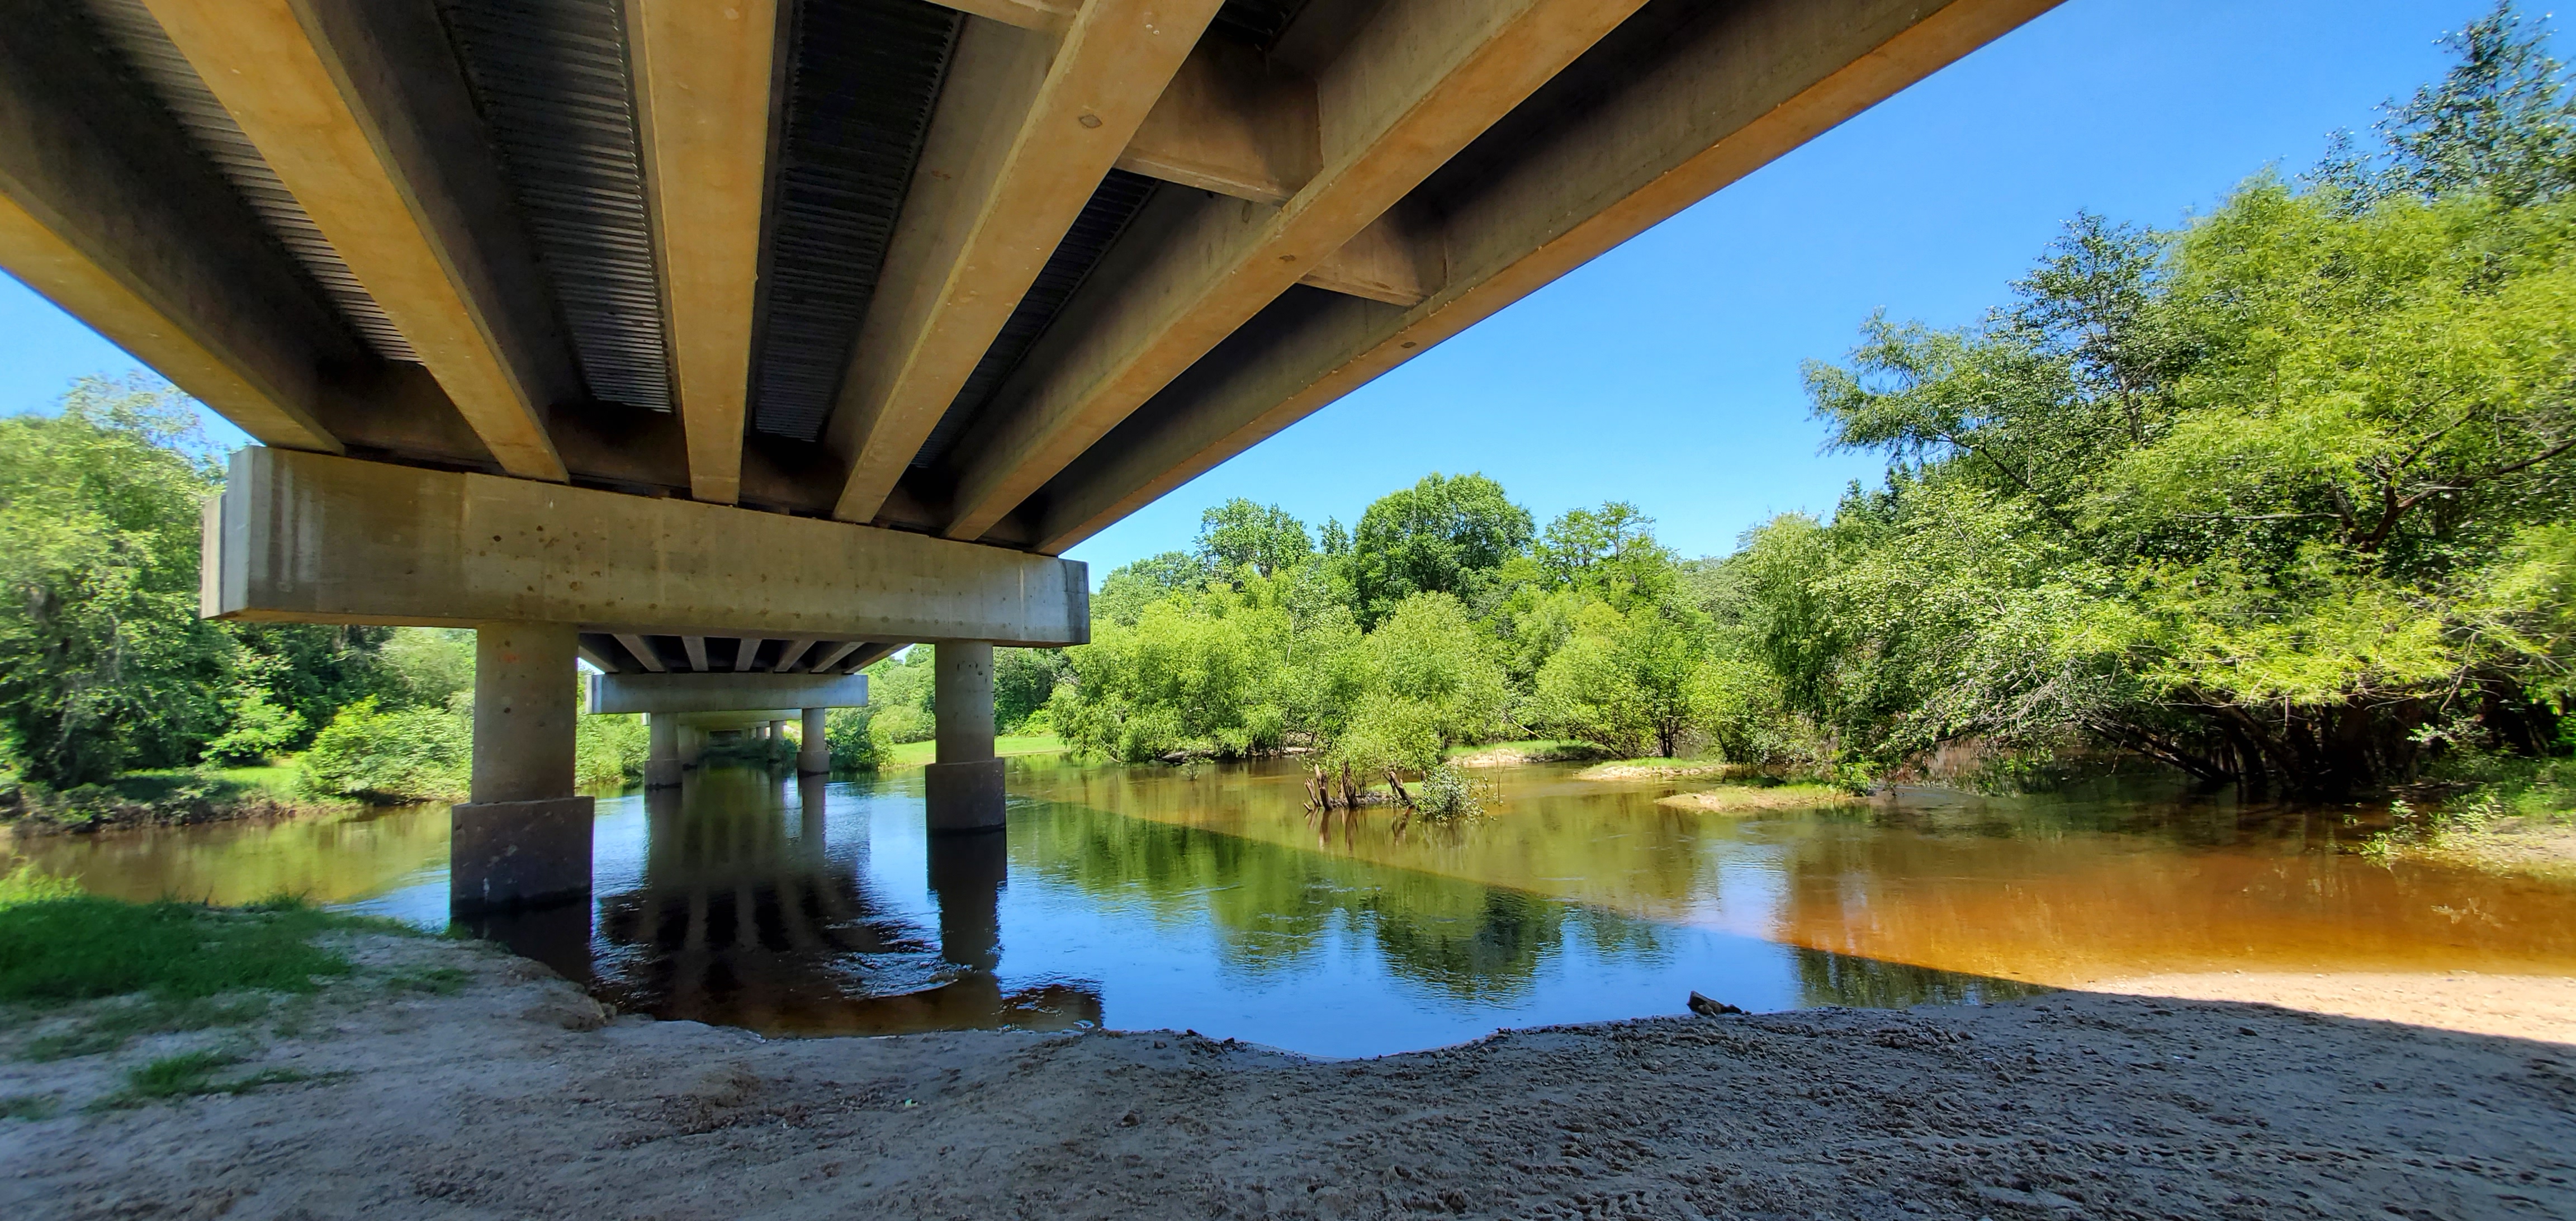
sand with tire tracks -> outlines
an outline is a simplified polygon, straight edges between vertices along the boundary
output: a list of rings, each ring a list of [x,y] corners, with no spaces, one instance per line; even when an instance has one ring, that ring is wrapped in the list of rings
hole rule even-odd
[[[270,1066],[345,1077],[96,1114],[81,1110],[147,1057],[240,1035],[163,1036],[107,1058],[0,1065],[0,1095],[53,1094],[65,1105],[55,1119],[0,1121],[0,1216],[301,1218],[1382,1217],[2576,1217],[2576,1046],[2544,1039],[2452,1031],[2240,1003],[2067,992],[1995,1007],[1815,1011],[1512,1032],[1450,1049],[1347,1062],[1318,1061],[1175,1033],[976,1034],[768,1041],[734,1030],[610,1015],[542,968],[484,947],[368,935],[352,938],[363,975],[328,991],[297,1036],[261,1032],[244,1071]],[[367,980],[439,963],[465,968],[472,981],[453,995],[390,994]],[[2430,976],[2407,1004],[2438,1005],[2443,984]]]

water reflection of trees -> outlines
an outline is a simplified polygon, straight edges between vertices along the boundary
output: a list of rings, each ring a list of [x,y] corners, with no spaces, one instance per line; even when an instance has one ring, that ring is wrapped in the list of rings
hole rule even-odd
[[[1990,1003],[2039,995],[2055,989],[2033,984],[1909,965],[1820,950],[1793,947],[1795,970],[1801,1005],[1900,1008],[1923,1004]]]
[[[1100,1020],[1097,988],[1060,982],[1004,993],[994,969],[998,956],[997,902],[1006,863],[997,837],[934,843],[930,879],[942,913],[937,934],[918,928],[867,887],[855,856],[825,851],[823,782],[809,777],[792,804],[785,784],[748,769],[708,769],[679,790],[657,790],[647,797],[647,844],[642,874],[635,888],[599,898],[599,991],[618,1005],[662,1016],[808,1035],[999,1027],[1057,1029]]]
[[[1392,973],[1462,1000],[1510,1004],[1528,995],[1541,964],[1576,935],[1606,954],[1635,959],[1665,954],[1661,928],[1651,923],[1514,890],[1061,803],[1012,824],[1012,854],[1020,869],[1076,886],[1096,898],[1133,903],[1171,927],[1209,928],[1228,967],[1261,976],[1307,971],[1340,931],[1367,937]]]

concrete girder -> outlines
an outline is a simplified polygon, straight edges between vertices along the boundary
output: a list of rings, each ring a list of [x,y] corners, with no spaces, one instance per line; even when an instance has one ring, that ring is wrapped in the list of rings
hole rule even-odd
[[[320,366],[363,361],[364,350],[269,238],[259,219],[191,148],[183,131],[152,98],[97,87],[116,71],[72,4],[20,2],[0,14],[9,35],[0,41],[0,267],[265,444],[338,453],[343,444],[322,421],[326,396]]]
[[[872,520],[1131,137],[1218,9],[1218,0],[1090,0],[1063,30],[1018,28],[977,19],[966,22],[877,286],[871,297],[828,428],[831,445],[849,468],[834,516],[850,521]]]
[[[627,0],[628,37],[652,225],[661,261],[678,412],[684,428],[691,494],[700,501],[733,505],[740,497],[764,198],[778,75],[773,68],[783,6],[775,0]]]
[[[430,7],[349,0],[144,0],[151,13],[428,368],[496,462],[512,475],[557,482],[569,476],[544,423],[553,404],[580,399],[582,391],[503,177],[484,139],[471,95]]]
[[[1113,428],[1398,203],[1404,196],[1638,8],[1645,0],[1513,0],[1463,6],[1443,0],[1388,0],[1315,80],[1323,168],[1280,209],[1229,199],[1168,198],[1137,224],[1159,237],[1152,250],[1114,272],[1104,266],[1079,294],[1091,308],[1049,331],[997,402],[1008,408],[970,432],[957,467],[947,537],[978,539]]]
[[[1507,133],[1515,159],[1471,198],[1444,203],[1436,226],[1412,239],[1437,251],[1423,260],[1446,267],[1445,280],[1409,310],[1352,298],[1323,298],[1279,317],[1259,348],[1193,369],[1046,487],[1035,550],[1058,553],[1373,379],[2055,5],[2058,0],[1955,0],[1927,14],[1917,0],[1765,0],[1707,10],[1674,27],[1621,32],[1603,79],[1581,82],[1596,91],[1576,120]]]
[[[1084,643],[1089,635],[1087,569],[1080,563],[867,526],[703,504],[253,447],[234,455],[225,492],[209,504],[201,602],[207,616],[258,621],[441,625],[544,622],[608,633],[812,636],[839,640],[987,642],[1040,647]]]

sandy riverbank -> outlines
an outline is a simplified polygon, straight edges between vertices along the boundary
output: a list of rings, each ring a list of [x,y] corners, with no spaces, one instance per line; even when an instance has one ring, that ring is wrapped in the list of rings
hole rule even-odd
[[[293,1038],[262,1030],[239,1069],[347,1075],[244,1093],[84,1114],[143,1060],[243,1035],[159,1036],[110,1057],[0,1065],[0,1096],[56,1095],[59,1117],[0,1122],[0,1214],[15,1218],[170,1217],[1375,1217],[1417,1212],[1499,1217],[2123,1217],[2576,1216],[2569,1136],[2576,1114],[2576,1047],[2246,1006],[2069,993],[1985,1009],[1839,1010],[1513,1032],[1456,1048],[1357,1062],[1320,1062],[1173,1033],[1038,1035],[999,1033],[768,1042],[738,1031],[607,1015],[544,969],[481,947],[370,936],[354,939],[362,975],[327,991]],[[454,994],[388,993],[382,980],[447,965],[467,972]]]

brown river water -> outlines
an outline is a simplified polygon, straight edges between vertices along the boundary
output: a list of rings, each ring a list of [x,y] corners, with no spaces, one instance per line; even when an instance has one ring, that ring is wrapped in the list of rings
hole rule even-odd
[[[1864,806],[1723,814],[1657,804],[1704,781],[1583,781],[1572,764],[1483,771],[1501,793],[1489,816],[1461,826],[1400,825],[1385,809],[1313,817],[1290,763],[1132,769],[1013,759],[1008,835],[934,840],[922,831],[919,771],[827,781],[711,770],[676,792],[601,795],[592,905],[478,926],[628,1008],[791,1035],[955,1028],[1180,1027],[1320,1054],[1369,1054],[1455,1042],[1501,1027],[1675,1013],[1690,989],[1749,1008],[1984,1001],[2124,976],[2209,971],[2576,973],[2576,886],[2431,863],[2379,863],[2351,851],[2375,826],[2370,809],[2293,808],[2132,779],[2020,799],[1911,788]],[[104,894],[239,902],[287,891],[433,926],[445,924],[446,810],[428,805],[343,818],[16,841],[10,849]]]

